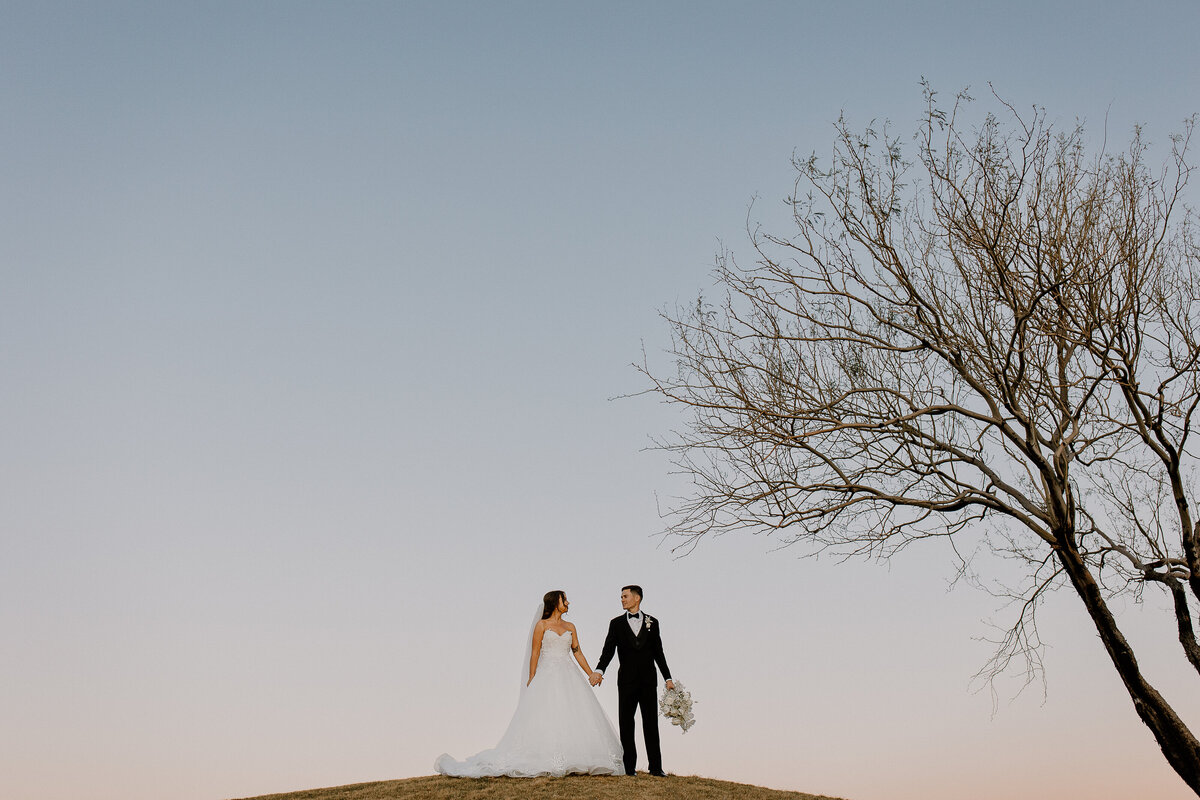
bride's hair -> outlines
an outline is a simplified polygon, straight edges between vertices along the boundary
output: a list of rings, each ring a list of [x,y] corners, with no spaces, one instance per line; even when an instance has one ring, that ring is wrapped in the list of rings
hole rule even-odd
[[[561,590],[552,590],[544,595],[543,601],[544,605],[541,619],[548,619],[558,607],[560,600],[565,599],[565,592]]]

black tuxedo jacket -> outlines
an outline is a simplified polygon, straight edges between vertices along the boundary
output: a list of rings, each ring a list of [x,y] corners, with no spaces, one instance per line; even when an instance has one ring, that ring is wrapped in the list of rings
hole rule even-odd
[[[640,630],[635,636],[624,613],[611,621],[600,659],[597,665],[597,671],[605,672],[615,653],[619,658],[620,663],[617,679],[618,687],[657,686],[656,664],[662,672],[664,680],[670,680],[671,675],[664,655],[658,619],[644,613]]]

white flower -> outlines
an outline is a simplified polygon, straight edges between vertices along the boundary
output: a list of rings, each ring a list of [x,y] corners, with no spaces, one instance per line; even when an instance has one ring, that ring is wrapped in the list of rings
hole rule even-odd
[[[670,721],[672,725],[681,727],[685,733],[695,722],[692,712],[693,701],[691,695],[680,681],[673,681],[674,689],[665,689],[659,703],[660,713]]]

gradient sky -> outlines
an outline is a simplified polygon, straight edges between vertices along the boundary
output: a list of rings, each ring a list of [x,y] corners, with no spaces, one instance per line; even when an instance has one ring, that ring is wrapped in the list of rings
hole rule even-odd
[[[77,3],[0,4],[0,632],[0,796],[30,800],[205,800],[427,774],[442,751],[461,758],[497,742],[516,702],[524,635],[542,593],[565,588],[587,657],[595,662],[622,583],[642,583],[673,669],[700,701],[692,732],[663,731],[668,770],[863,800],[1190,797],[1136,717],[1077,600],[1064,593],[1045,605],[1047,692],[1002,680],[998,705],[970,679],[989,657],[987,621],[1009,619],[988,595],[957,586],[944,544],[917,546],[889,564],[802,560],[763,537],[726,535],[678,559],[658,537],[660,505],[681,488],[664,457],[644,448],[682,419],[649,397],[609,400],[644,388],[631,364],[645,347],[652,363],[669,368],[659,310],[710,289],[714,253],[747,254],[746,217],[782,224],[793,151],[828,153],[839,112],[856,125],[887,118],[906,135],[920,118],[922,75],[947,96],[966,86],[984,98],[988,82],[1019,108],[1045,104],[1052,120],[1124,141],[1136,121],[1158,145],[1200,106],[1197,3],[1032,3]],[[1200,702],[1158,598],[1120,605],[1148,676],[1199,727]],[[615,685],[598,692],[615,720]]]

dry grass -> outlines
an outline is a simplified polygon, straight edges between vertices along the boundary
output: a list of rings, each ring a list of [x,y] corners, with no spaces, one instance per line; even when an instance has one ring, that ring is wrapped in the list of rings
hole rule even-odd
[[[633,800],[835,800],[839,799],[696,777],[655,778],[641,774],[635,777],[568,776],[561,778],[534,778],[530,779],[496,778],[474,779],[433,776],[319,789],[249,798],[242,800]]]

